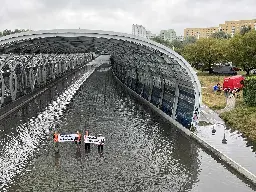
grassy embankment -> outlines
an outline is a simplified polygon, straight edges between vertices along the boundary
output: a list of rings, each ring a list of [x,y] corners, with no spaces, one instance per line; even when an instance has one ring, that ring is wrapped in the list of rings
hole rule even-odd
[[[236,99],[236,105],[235,109],[231,110],[231,111],[220,114],[220,117],[228,124],[229,124],[232,129],[237,130],[244,134],[246,137],[255,142],[256,142],[256,107],[249,107],[244,103],[242,95],[241,94],[241,98]],[[215,110],[223,109],[225,107],[226,103],[226,99],[223,93],[223,92],[219,94],[213,92],[213,86],[217,84],[218,82],[222,85],[225,76],[222,76],[210,75],[206,73],[202,72],[198,72],[197,74],[201,83],[202,89],[202,95],[203,103],[205,104],[212,109]]]

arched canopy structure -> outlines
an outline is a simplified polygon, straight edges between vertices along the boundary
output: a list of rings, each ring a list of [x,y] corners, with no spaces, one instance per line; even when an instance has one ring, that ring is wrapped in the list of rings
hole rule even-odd
[[[194,114],[198,115],[201,101],[201,87],[197,75],[185,59],[171,49],[147,39],[121,33],[95,30],[69,29],[71,30],[54,30],[32,31],[10,35],[0,38],[0,54],[37,54],[41,53],[50,54],[58,54],[85,53],[94,52],[98,54],[110,54],[115,64],[115,68],[118,77],[124,81],[128,82],[127,78],[123,78],[122,75],[133,79],[135,78],[146,85],[151,83],[151,90],[152,94],[150,98],[152,99],[154,95],[154,87],[159,87],[161,100],[161,105],[172,105],[170,115],[175,119],[183,118],[187,115],[191,120],[195,119]],[[177,120],[180,122],[184,120]],[[170,98],[168,95],[170,92]]]

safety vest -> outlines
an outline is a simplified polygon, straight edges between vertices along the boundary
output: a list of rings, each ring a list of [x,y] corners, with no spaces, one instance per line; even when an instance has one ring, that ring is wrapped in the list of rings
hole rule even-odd
[[[54,134],[54,142],[58,142],[58,134]]]

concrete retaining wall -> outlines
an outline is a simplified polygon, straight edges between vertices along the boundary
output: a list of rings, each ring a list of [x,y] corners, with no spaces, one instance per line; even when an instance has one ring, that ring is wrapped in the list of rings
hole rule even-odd
[[[140,96],[135,92],[131,89],[125,85],[113,74],[113,75],[119,84],[121,85],[126,89],[134,96],[143,103],[149,106],[155,111],[159,114],[178,128],[184,136],[188,137],[193,139],[203,147],[218,158],[219,159],[228,165],[233,169],[239,174],[245,178],[252,184],[256,187],[256,176],[243,167],[221,152],[211,145],[204,141],[195,134],[188,129],[183,127],[182,125],[154,105]]]

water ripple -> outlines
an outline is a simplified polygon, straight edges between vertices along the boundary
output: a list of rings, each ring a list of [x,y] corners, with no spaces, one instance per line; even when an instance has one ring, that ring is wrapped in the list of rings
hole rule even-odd
[[[123,191],[193,191],[238,191],[252,191],[252,189],[231,173],[220,163],[207,154],[196,144],[182,135],[173,126],[151,111],[147,106],[143,106],[116,84],[110,72],[103,70],[93,73],[74,95],[74,91],[66,92],[53,102],[46,110],[30,121],[33,125],[20,127],[20,131],[29,140],[28,144],[19,144],[29,147],[37,147],[32,149],[29,155],[25,152],[26,156],[22,172],[16,176],[8,177],[14,179],[3,189],[17,192],[30,191]],[[103,152],[98,152],[97,147],[93,146],[88,154],[83,148],[76,150],[75,144],[67,142],[60,144],[60,153],[54,153],[53,142],[46,140],[48,128],[54,125],[57,121],[59,125],[59,131],[63,133],[70,133],[80,130],[89,129],[91,133],[102,133],[106,138],[106,144]],[[21,159],[24,152],[21,148],[12,153]],[[44,135],[40,142],[36,139],[37,135]],[[17,161],[12,168],[12,172],[19,166]],[[0,156],[8,164],[7,158]],[[28,142],[19,138],[19,142]],[[32,138],[29,132],[33,133]],[[13,135],[8,139],[12,140]],[[15,146],[20,145],[16,142]],[[68,107],[64,107],[68,103]]]
[[[9,136],[10,139],[5,143],[0,143],[0,144],[4,146],[0,153],[5,155],[0,155],[0,163],[1,167],[0,178],[0,189],[2,189],[11,181],[13,177],[22,172],[24,168],[27,164],[30,159],[32,159],[38,147],[46,138],[49,131],[49,127],[52,127],[55,122],[55,119],[60,117],[62,115],[63,111],[70,102],[73,96],[79,88],[90,75],[94,71],[92,70],[85,74],[73,84],[69,87],[54,101],[50,104],[46,110],[41,113],[35,118],[30,119],[29,122],[19,125],[17,128],[18,135],[14,137]]]

